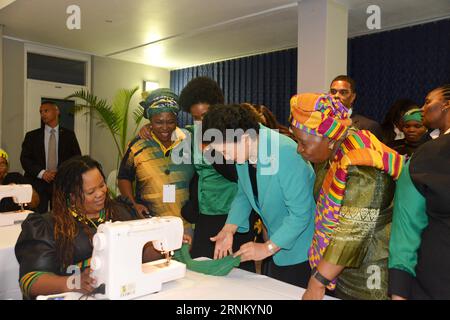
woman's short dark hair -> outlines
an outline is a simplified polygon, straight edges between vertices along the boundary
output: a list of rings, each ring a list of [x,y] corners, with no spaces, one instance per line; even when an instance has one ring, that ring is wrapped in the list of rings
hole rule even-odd
[[[235,130],[242,129],[243,133],[249,130],[254,130],[254,132],[259,133],[259,122],[256,114],[243,106],[235,104],[230,105],[217,105],[211,106],[205,115],[202,122],[202,132],[204,135],[206,131],[210,129],[216,129],[221,133],[225,142],[232,142],[227,140],[227,130]],[[237,142],[240,137],[235,135],[233,142]]]
[[[216,81],[207,77],[197,77],[188,82],[181,92],[179,98],[179,104],[182,110],[186,112],[190,112],[190,108],[194,105],[199,103],[203,103],[207,104],[211,106],[217,104],[224,104],[224,96],[222,91]]]

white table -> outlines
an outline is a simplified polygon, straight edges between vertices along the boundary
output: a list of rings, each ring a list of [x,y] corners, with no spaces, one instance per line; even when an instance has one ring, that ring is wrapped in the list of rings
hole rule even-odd
[[[210,276],[194,272],[187,270],[185,277],[168,283],[164,283],[160,292],[141,297],[140,300],[231,300],[298,300],[303,295],[304,289],[274,279],[263,275],[249,272],[239,269],[233,269],[226,277],[214,276]],[[0,300],[9,299],[22,299],[22,295],[20,290],[18,281],[19,275],[19,266],[14,253],[14,247],[21,230],[20,224],[0,228]],[[75,293],[71,298],[78,299],[79,295]],[[325,297],[325,299],[334,299],[329,297]]]
[[[0,227],[0,300],[11,299],[22,299],[22,295],[20,289],[18,280],[19,278],[19,265],[15,257],[14,248],[21,230],[21,224],[16,224],[16,225]]]
[[[136,300],[299,300],[304,293],[305,289],[282,282],[269,277],[234,268],[227,276],[211,276],[202,274],[187,270],[186,275],[184,278],[169,282],[163,284],[160,292],[151,294],[137,298]],[[81,297],[80,293],[73,292],[65,294],[64,300],[77,300]],[[37,299],[55,299],[55,296],[41,296]],[[331,297],[325,296],[324,300],[335,300]],[[95,300],[90,297],[89,300]]]
[[[192,300],[297,300],[301,298],[305,289],[288,284],[263,275],[258,274],[235,268],[226,276],[210,276],[194,272],[188,270],[184,278],[163,284],[162,290],[160,292],[139,298],[141,300],[181,300],[185,299]]]
[[[253,273],[235,268],[226,276],[211,276],[202,274],[187,270],[184,278],[162,284],[162,291],[137,298],[136,300],[299,300],[304,293],[305,289],[288,284],[263,275]],[[64,300],[78,300],[82,294],[73,292],[65,294]],[[56,296],[40,296],[39,299],[52,299]],[[324,300],[335,300],[335,298],[325,296]],[[95,300],[90,297],[89,300]]]

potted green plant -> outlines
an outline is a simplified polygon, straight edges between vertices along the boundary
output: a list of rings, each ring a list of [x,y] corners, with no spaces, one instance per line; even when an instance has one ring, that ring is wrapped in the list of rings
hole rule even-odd
[[[116,146],[118,154],[116,164],[116,169],[109,174],[107,179],[108,186],[114,197],[118,194],[117,185],[117,174],[120,161],[123,157],[126,151],[128,139],[128,122],[131,99],[140,88],[136,87],[132,89],[119,89],[110,105],[106,99],[102,99],[94,95],[90,92],[86,90],[79,90],[64,99],[72,99],[76,98],[78,102],[74,105],[73,112],[91,111],[97,121],[97,125],[108,129]],[[133,111],[134,127],[131,136],[136,135],[137,130],[143,118],[143,108],[137,108]]]

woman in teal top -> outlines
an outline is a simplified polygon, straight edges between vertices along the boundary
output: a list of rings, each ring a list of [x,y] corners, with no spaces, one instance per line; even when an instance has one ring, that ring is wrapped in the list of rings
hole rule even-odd
[[[222,143],[218,136],[207,148],[223,153],[226,159],[235,161],[239,180],[237,194],[233,202],[225,225],[219,233],[210,240],[216,242],[214,258],[220,258],[232,253],[233,235],[237,232],[246,232],[250,229],[249,218],[252,208],[259,214],[268,230],[269,240],[264,243],[247,242],[233,255],[241,257],[241,261],[261,260],[273,255],[273,265],[268,268],[268,276],[299,286],[306,286],[310,275],[310,270],[307,254],[311,242],[314,229],[313,215],[315,204],[312,192],[315,176],[312,167],[297,155],[295,141],[259,124],[255,114],[239,105],[211,107],[203,120],[203,135],[210,129],[215,129],[222,134]],[[230,129],[237,135],[230,135]]]
[[[190,210],[194,210],[198,213],[192,215],[196,216],[195,224],[194,237],[191,252],[191,257],[208,257],[213,258],[214,254],[214,243],[209,239],[218,233],[225,223],[233,201],[238,190],[237,181],[232,179],[235,174],[234,164],[226,164],[223,156],[219,156],[223,161],[214,164],[205,159],[198,143],[193,143],[193,159],[195,170],[197,177],[197,186],[191,189],[190,202],[197,204],[197,208]],[[254,231],[250,229],[249,231],[241,234],[236,234],[234,238],[234,249],[237,251],[242,244],[253,240],[255,235]],[[255,272],[255,266],[253,262],[242,262],[240,268],[250,271]],[[196,123],[191,129],[195,140],[197,135],[201,135],[201,127]],[[219,165],[221,167],[220,174],[216,169]],[[181,213],[186,213],[186,205]]]

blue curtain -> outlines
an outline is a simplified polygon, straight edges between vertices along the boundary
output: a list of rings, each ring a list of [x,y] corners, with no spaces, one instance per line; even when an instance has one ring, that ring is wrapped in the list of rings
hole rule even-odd
[[[280,123],[287,124],[287,120],[289,115],[289,103],[290,97],[296,93],[297,73],[297,49],[291,49],[271,53],[236,59],[204,65],[171,71],[171,89],[178,94],[179,94],[185,85],[192,79],[199,76],[207,76],[217,81],[224,93],[225,99],[225,103],[234,103],[249,102],[255,104],[262,104],[268,107],[276,116]],[[191,116],[183,112],[179,116],[179,125],[182,126],[192,123]]]
[[[410,98],[421,106],[427,93],[434,88],[450,82],[450,20],[442,20],[436,22],[354,38],[349,40],[348,61],[348,67],[349,75],[354,78],[357,84],[357,100],[355,104],[355,110],[369,117],[381,122],[392,103],[399,98]]]
[[[431,89],[446,83],[450,83],[450,20],[442,20],[436,22],[354,38],[348,41],[348,74],[356,80],[358,93],[355,108],[358,112],[380,122],[394,101],[401,98],[409,98],[422,105],[426,95]],[[296,93],[297,73],[297,48],[287,50],[221,62],[177,70],[171,72],[171,88],[178,94],[188,81],[198,76],[207,76],[217,81],[224,92],[226,103],[248,102],[265,105],[271,109],[281,123],[286,124],[289,114],[289,98]],[[179,119],[181,126],[192,122],[189,114],[181,113]]]

